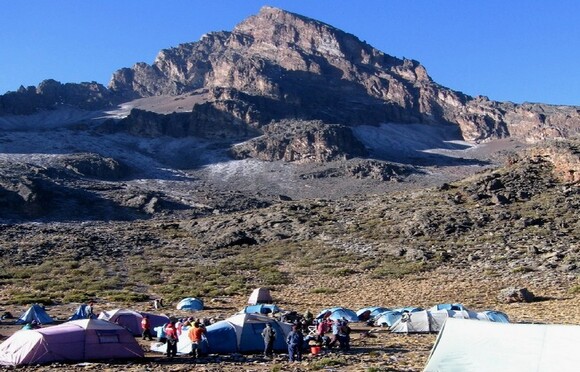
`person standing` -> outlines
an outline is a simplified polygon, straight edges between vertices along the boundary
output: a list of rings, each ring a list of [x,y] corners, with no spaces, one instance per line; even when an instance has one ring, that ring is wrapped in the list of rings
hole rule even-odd
[[[302,352],[303,342],[304,338],[299,326],[297,325],[293,325],[292,330],[288,335],[286,340],[288,346],[289,362],[299,361],[303,360],[302,359]]]
[[[153,340],[151,332],[151,326],[150,322],[149,317],[148,315],[144,315],[141,322],[142,332],[142,339],[145,340],[146,338],[150,341],[152,341]]]
[[[177,353],[177,349],[178,337],[177,330],[175,326],[175,321],[171,321],[165,328],[165,332],[167,340],[167,353],[166,351],[167,357],[171,358],[175,357]]]
[[[341,324],[340,320],[336,319],[332,324],[332,337],[328,345],[329,348],[333,348],[336,344],[338,342],[340,342],[339,333],[340,328]]]
[[[202,338],[206,333],[206,329],[199,321],[195,321],[193,325],[188,332],[188,336],[192,344],[192,349],[190,355],[194,358],[199,358],[201,355],[201,350]]]
[[[87,306],[86,309],[87,319],[92,319],[96,318],[95,314],[94,313],[94,302],[92,301],[90,301]]]
[[[264,329],[261,334],[263,338],[265,347],[264,351],[264,355],[265,357],[269,357],[273,356],[273,350],[274,342],[276,337],[276,333],[274,329],[272,328],[271,323],[266,323],[266,327]]]

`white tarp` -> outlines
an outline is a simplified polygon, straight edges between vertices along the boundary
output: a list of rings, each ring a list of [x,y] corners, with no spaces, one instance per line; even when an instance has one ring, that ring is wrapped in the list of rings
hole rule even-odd
[[[532,371],[539,372],[556,371],[561,372],[570,371],[578,371],[580,367],[580,326],[566,325],[522,324],[487,322],[449,318],[446,322],[438,337],[424,371],[428,372],[443,371],[479,372],[496,371],[525,372]]]

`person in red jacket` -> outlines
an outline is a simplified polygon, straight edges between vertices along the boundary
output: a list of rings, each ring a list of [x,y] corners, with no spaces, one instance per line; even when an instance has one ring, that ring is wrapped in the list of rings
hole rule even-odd
[[[177,349],[178,337],[177,330],[175,325],[175,321],[172,321],[166,326],[165,331],[167,339],[167,357],[171,358],[175,357],[177,353]]]
[[[142,339],[145,340],[146,338],[150,341],[152,341],[153,340],[151,332],[151,326],[150,321],[148,315],[145,315],[142,320],[141,322],[142,332]]]

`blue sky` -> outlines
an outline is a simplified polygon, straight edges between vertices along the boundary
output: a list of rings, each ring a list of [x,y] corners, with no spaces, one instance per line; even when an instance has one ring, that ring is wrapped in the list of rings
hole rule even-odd
[[[1,3],[0,15],[0,94],[50,78],[65,82],[97,81],[106,85],[115,70],[141,62],[152,63],[159,50],[199,39],[202,34],[213,31],[230,30],[243,19],[258,12],[262,5],[271,5],[320,20],[355,35],[387,54],[414,59],[422,63],[436,82],[471,95],[486,95],[492,100],[580,105],[580,1],[576,0],[350,0],[203,0],[81,0],[8,0]]]

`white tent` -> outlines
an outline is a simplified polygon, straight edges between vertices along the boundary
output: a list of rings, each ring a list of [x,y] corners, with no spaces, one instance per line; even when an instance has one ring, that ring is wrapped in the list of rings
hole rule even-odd
[[[265,288],[256,288],[251,294],[248,300],[248,304],[250,305],[263,304],[269,304],[273,303],[273,300],[270,293],[269,289]]]
[[[462,310],[438,310],[434,311],[424,310],[423,311],[413,312],[404,314],[402,317],[391,326],[390,331],[396,333],[421,333],[438,332],[448,318],[473,319],[478,319],[478,313]],[[488,320],[482,317],[480,320]]]
[[[580,364],[580,357],[578,340],[580,340],[580,326],[568,325],[521,324],[473,321],[449,318],[446,322],[437,339],[425,368],[425,372],[438,371],[460,371],[464,372],[509,371],[514,372],[541,371],[578,371]]]

